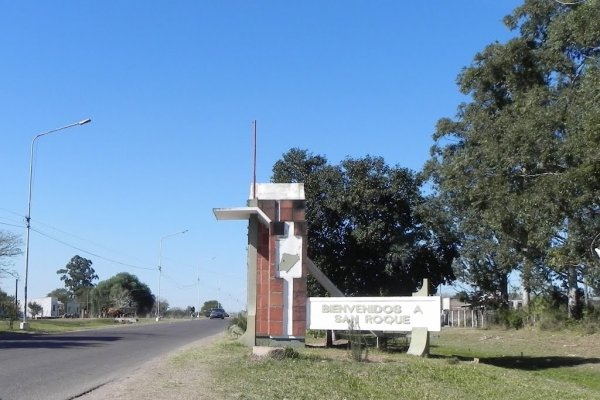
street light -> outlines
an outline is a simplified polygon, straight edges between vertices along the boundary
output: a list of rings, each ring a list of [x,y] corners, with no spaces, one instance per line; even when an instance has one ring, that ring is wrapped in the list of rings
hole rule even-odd
[[[187,228],[186,230],[167,235],[161,237],[160,242],[159,260],[158,267],[159,274],[158,285],[158,293],[157,304],[156,319],[157,323],[160,319],[160,290],[161,286],[162,256],[163,240],[166,238],[181,234],[185,234],[188,230]]]
[[[86,124],[92,121],[88,118],[81,121],[68,125],[41,133],[37,135],[32,139],[30,153],[29,177],[28,194],[28,208],[26,217],[26,243],[25,266],[24,289],[23,319],[20,325],[20,330],[28,330],[27,315],[27,301],[28,279],[29,259],[30,237],[31,206],[32,192],[33,167],[34,155],[34,147],[37,139],[43,136],[69,128]]]
[[[199,264],[198,271],[197,283],[198,289],[198,317],[200,317],[200,311],[202,308],[202,306],[200,296],[200,288],[201,290],[200,283],[200,268],[201,266]],[[215,260],[216,258],[216,256],[214,256],[210,258],[210,260],[211,262]]]

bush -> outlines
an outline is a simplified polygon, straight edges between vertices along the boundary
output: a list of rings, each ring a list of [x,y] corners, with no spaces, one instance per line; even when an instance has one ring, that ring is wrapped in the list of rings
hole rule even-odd
[[[242,333],[246,332],[247,328],[247,313],[246,311],[242,311],[238,313],[231,319],[230,323],[230,327],[237,327]]]
[[[307,336],[309,336],[315,339],[320,338],[324,338],[326,335],[326,331],[322,330],[308,330],[307,332]]]
[[[367,361],[368,353],[368,348],[364,342],[364,339],[361,331],[356,329],[356,328],[352,322],[349,325],[348,334],[348,338],[350,346],[350,350],[351,358],[355,361],[362,362]]]
[[[270,353],[270,358],[278,360],[289,359],[297,359],[301,356],[300,355],[296,350],[291,347],[286,347],[282,349],[276,349]]]
[[[527,320],[528,314],[522,310],[501,310],[499,313],[499,318],[501,323],[507,328],[519,329],[523,328]]]

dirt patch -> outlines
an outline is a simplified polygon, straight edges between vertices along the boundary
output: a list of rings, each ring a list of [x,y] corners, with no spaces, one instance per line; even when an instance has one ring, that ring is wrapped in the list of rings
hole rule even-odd
[[[192,343],[171,353],[142,365],[130,374],[100,387],[78,398],[82,400],[145,400],[149,399],[160,400],[169,400],[173,399],[182,400],[210,400],[215,399],[214,394],[206,391],[206,382],[211,380],[210,366],[200,363],[189,365],[184,368],[179,368],[170,361],[175,356],[190,349],[205,346],[222,337],[222,333]]]

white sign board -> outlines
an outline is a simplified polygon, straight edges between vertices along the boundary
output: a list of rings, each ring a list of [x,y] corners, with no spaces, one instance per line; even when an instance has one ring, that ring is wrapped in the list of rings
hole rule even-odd
[[[426,328],[430,331],[441,331],[440,311],[441,301],[440,296],[414,296],[412,297],[313,297],[308,299],[308,311],[307,320],[309,329],[320,330],[348,330],[351,325],[354,330],[389,331],[411,331],[414,327]]]

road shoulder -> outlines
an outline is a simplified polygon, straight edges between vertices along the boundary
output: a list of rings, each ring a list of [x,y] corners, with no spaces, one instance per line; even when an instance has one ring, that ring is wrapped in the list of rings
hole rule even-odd
[[[204,383],[211,379],[210,367],[204,364],[197,363],[191,368],[176,368],[172,361],[177,355],[191,349],[210,345],[220,338],[224,337],[225,333],[219,334],[204,338],[144,364],[129,374],[99,387],[77,398],[83,400],[145,400],[149,399],[158,400],[168,400],[172,399],[183,400],[193,399],[204,400],[214,399],[214,394],[207,393],[202,389]]]

